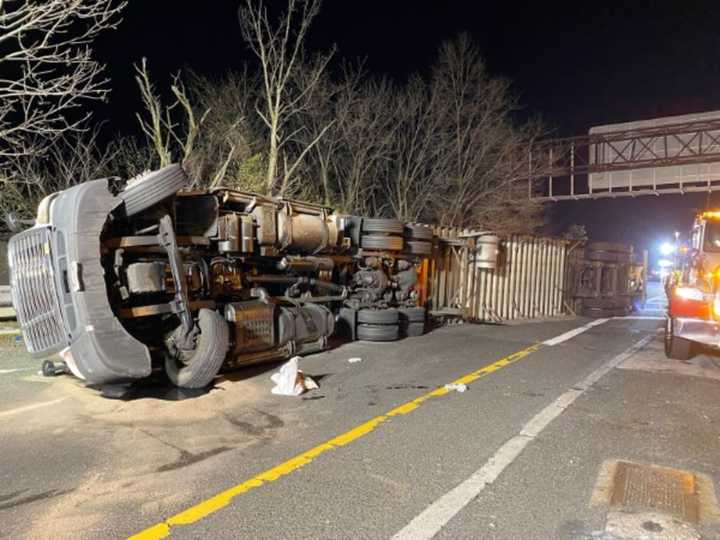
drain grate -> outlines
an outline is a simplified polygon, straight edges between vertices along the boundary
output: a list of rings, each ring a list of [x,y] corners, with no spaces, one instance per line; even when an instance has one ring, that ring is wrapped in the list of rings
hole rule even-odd
[[[610,505],[654,510],[673,515],[691,522],[697,522],[699,518],[699,508],[697,484],[695,474],[685,471],[620,461],[616,463],[612,491],[609,499]]]

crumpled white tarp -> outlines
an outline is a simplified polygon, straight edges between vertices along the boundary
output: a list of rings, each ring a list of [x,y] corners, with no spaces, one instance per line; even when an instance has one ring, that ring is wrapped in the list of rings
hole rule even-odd
[[[298,367],[299,356],[295,356],[280,367],[279,371],[272,375],[271,379],[275,384],[271,391],[274,395],[298,396],[308,390],[317,389],[318,385],[312,378],[304,374]]]

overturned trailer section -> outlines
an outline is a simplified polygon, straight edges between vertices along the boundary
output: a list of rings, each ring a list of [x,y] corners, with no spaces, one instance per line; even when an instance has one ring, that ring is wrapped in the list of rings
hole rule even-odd
[[[642,262],[635,262],[631,246],[604,242],[594,243],[528,235],[499,236],[487,231],[446,227],[435,227],[436,238],[433,256],[429,263],[428,304],[433,314],[460,317],[468,320],[492,322],[539,319],[567,314],[580,314],[592,317],[624,316],[644,296],[645,268]]]
[[[431,303],[433,312],[440,314],[457,315],[469,320],[496,322],[557,316],[566,312],[566,260],[570,247],[567,241],[557,239],[524,235],[514,235],[499,237],[492,233],[467,229],[443,227],[435,229],[438,238],[436,252],[432,260]]]

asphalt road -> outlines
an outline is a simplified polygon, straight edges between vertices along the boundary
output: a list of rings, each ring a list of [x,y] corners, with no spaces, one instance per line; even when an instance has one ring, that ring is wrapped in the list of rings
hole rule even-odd
[[[514,325],[467,325],[439,328],[427,335],[390,344],[351,343],[301,360],[301,368],[318,381],[320,388],[296,398],[271,395],[270,376],[277,364],[226,375],[209,393],[187,397],[157,385],[142,386],[112,400],[66,376],[45,379],[36,373],[40,366],[16,346],[0,342],[0,538],[125,538],[141,532],[140,538],[317,538],[529,538],[620,538],[608,531],[609,506],[591,504],[600,469],[608,460],[619,459],[697,472],[716,484],[720,476],[720,362],[706,354],[687,363],[665,361],[656,319],[613,319],[589,327],[590,320],[578,318]],[[720,529],[708,511],[690,528],[706,538],[720,538]],[[459,379],[467,385],[466,392],[446,391],[443,385]]]

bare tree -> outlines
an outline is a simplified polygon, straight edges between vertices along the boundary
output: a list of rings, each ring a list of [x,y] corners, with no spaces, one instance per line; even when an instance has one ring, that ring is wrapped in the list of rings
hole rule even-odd
[[[310,62],[306,61],[303,44],[308,30],[320,7],[320,0],[289,0],[286,12],[281,16],[277,25],[272,24],[266,7],[262,0],[246,0],[245,5],[239,9],[239,18],[243,37],[259,60],[262,76],[262,104],[256,109],[267,130],[267,162],[265,192],[283,195],[289,190],[294,174],[307,154],[329,128],[330,123],[311,141],[295,155],[289,155],[287,147],[294,140],[297,133],[289,125],[294,116],[307,109],[311,97],[316,88],[335,50],[316,57]],[[301,88],[293,84],[293,75],[300,69],[306,70],[305,83]]]
[[[24,218],[31,218],[40,200],[49,194],[66,189],[81,182],[115,174],[113,165],[119,153],[132,150],[127,145],[128,141],[113,143],[101,149],[97,142],[98,130],[88,133],[72,133],[58,139],[46,148],[42,155],[26,155],[7,157],[10,166],[0,169],[0,214],[4,219],[10,212]]]
[[[155,151],[159,159],[160,167],[164,167],[177,159],[184,164],[192,155],[200,128],[210,110],[203,110],[198,117],[191,103],[191,100],[179,73],[175,74],[172,79],[171,90],[175,100],[168,106],[164,106],[153,85],[147,67],[147,60],[143,58],[140,65],[135,65],[136,75],[136,81],[140,90],[146,115],[136,113],[139,124],[149,143]],[[181,112],[182,119],[176,120],[174,112],[178,108]]]
[[[525,150],[532,141],[542,134],[542,127],[534,121],[521,126],[513,122],[512,115],[518,108],[516,96],[511,93],[509,81],[489,76],[477,48],[465,34],[442,46],[438,62],[434,68],[431,93],[435,96],[436,112],[442,124],[441,137],[437,143],[442,152],[444,162],[442,180],[437,185],[437,197],[431,199],[436,203],[431,213],[434,220],[444,225],[475,226],[524,232],[539,224],[541,207],[529,200],[524,185],[514,181],[528,166]]]
[[[81,109],[87,100],[105,100],[108,92],[107,79],[103,77],[104,66],[93,57],[92,43],[104,31],[116,28],[121,20],[120,14],[128,2],[113,0],[50,0],[39,2],[28,0],[0,0],[0,68],[3,74],[0,80],[0,158],[17,157],[39,152],[58,137],[70,132],[84,130],[90,113]]]
[[[294,118],[291,124],[295,137],[296,153],[306,148],[313,148],[306,156],[305,166],[301,172],[309,176],[309,182],[304,182],[304,194],[326,205],[334,205],[338,202],[339,188],[337,175],[341,160],[348,156],[346,150],[349,125],[354,124],[354,118],[358,111],[358,103],[362,98],[361,90],[365,76],[362,65],[355,67],[345,62],[341,67],[340,76],[335,79],[324,73],[317,81],[317,85],[309,100],[306,110]],[[309,82],[310,72],[301,69],[296,72],[294,83],[298,88],[305,88]]]
[[[382,179],[388,164],[394,157],[392,153],[395,137],[399,127],[392,109],[397,90],[388,80],[368,81],[361,84],[355,81],[352,72],[344,76],[348,81],[341,84],[335,103],[337,123],[333,128],[333,134],[339,143],[333,145],[333,152],[327,154],[331,164],[330,190],[333,194],[333,203],[340,211],[362,215],[377,214],[385,210],[384,197],[381,193]]]
[[[393,159],[386,161],[383,187],[392,214],[400,220],[416,221],[422,216],[428,205],[437,195],[437,185],[444,180],[444,149],[440,143],[442,124],[442,116],[439,111],[441,104],[439,100],[440,96],[430,91],[424,81],[418,77],[414,77],[405,88],[395,93],[394,102],[388,104],[395,123],[394,136],[391,140]]]
[[[195,149],[185,166],[193,178],[202,178],[212,186],[221,185],[253,191],[264,191],[265,181],[264,159],[262,135],[264,129],[253,109],[258,95],[258,78],[245,67],[242,71],[229,73],[221,78],[209,78],[192,75],[188,83],[189,94],[196,108],[208,111],[195,143]]]

